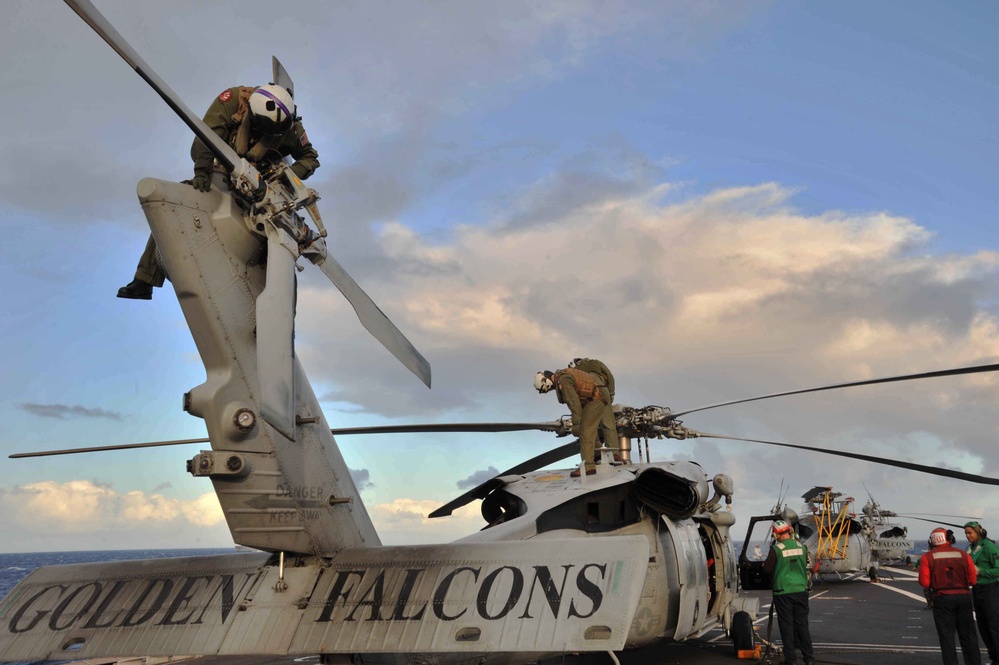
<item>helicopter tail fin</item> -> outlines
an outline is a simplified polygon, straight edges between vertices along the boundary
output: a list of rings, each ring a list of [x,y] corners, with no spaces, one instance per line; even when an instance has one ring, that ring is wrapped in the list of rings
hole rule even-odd
[[[185,395],[185,410],[206,421],[212,450],[199,453],[187,465],[193,475],[211,479],[235,543],[264,550],[328,555],[345,548],[381,544],[298,358],[293,359],[294,412],[283,434],[262,413],[261,372],[267,370],[258,364],[256,304],[267,280],[260,241],[250,233],[235,200],[214,188],[206,194],[186,185],[145,178],[138,186],[139,198],[206,369],[207,380]]]

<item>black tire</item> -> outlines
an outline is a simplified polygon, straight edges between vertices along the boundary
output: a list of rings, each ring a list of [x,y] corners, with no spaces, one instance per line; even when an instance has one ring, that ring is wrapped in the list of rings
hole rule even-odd
[[[878,570],[875,566],[871,566],[868,570],[869,579],[872,581],[877,581],[878,577]]]
[[[753,622],[748,612],[740,611],[733,616],[730,632],[734,647],[735,655],[740,651],[753,649],[755,645],[755,633],[753,627]]]

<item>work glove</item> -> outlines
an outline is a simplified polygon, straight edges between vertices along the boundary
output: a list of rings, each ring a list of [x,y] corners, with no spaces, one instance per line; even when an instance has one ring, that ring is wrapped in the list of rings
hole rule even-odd
[[[209,191],[211,184],[211,172],[196,172],[194,178],[188,182],[195,188],[200,191],[205,192]]]
[[[290,167],[291,169],[299,179],[304,179],[308,171],[305,166],[295,161]]]

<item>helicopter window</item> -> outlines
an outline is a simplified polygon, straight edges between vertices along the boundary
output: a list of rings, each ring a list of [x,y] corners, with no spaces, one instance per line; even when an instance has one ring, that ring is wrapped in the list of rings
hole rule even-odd
[[[808,538],[814,533],[813,529],[805,525],[799,523],[797,526],[797,531],[799,536],[802,541]]]
[[[561,529],[574,529],[592,532],[610,531],[639,521],[638,508],[630,485],[622,485],[594,492],[568,501],[544,512],[537,518],[537,529],[539,533]]]

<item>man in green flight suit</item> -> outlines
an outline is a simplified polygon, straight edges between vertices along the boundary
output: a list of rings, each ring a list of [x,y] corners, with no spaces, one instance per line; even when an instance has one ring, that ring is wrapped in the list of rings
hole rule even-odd
[[[263,161],[275,161],[289,155],[296,160],[290,167],[300,179],[305,180],[319,167],[318,154],[311,144],[300,120],[290,90],[271,84],[257,87],[238,86],[226,89],[213,102],[203,118],[205,124],[242,157],[253,164]],[[150,300],[153,288],[162,286],[166,277],[156,257],[156,246],[151,234],[140,258],[133,281],[118,290],[117,296],[121,298]],[[206,192],[211,188],[213,171],[223,176],[224,172],[209,149],[201,140],[196,138],[191,149],[191,156],[194,162],[194,178],[188,182],[196,189]],[[227,187],[227,181],[223,179],[216,182],[216,187]]]
[[[809,610],[808,593],[807,549],[797,539],[791,526],[782,520],[776,520],[772,528],[774,539],[769,555],[764,564],[764,571],[772,576],[773,604],[776,609],[785,665],[796,665],[796,649],[800,649],[806,665],[814,665],[814,656],[808,621]]]
[[[967,551],[975,565],[977,576],[976,583],[972,589],[973,604],[979,632],[986,646],[989,657],[993,664],[999,664],[999,547],[991,540],[987,538],[987,531],[976,521],[970,521],[964,525],[965,534],[969,544]]]
[[[553,372],[545,370],[537,372],[534,383],[535,390],[543,394],[555,389],[559,402],[568,406],[571,413],[572,434],[580,438],[580,452],[587,476],[596,473],[594,455],[599,425],[606,407],[610,404],[610,394],[601,376],[572,367]],[[569,475],[576,478],[581,475],[578,469]]]
[[[618,447],[619,441],[613,407],[615,396],[615,378],[605,363],[597,359],[585,358],[576,358],[568,365],[596,375],[602,379],[609,392],[609,400],[605,407],[600,420],[598,430],[599,439],[605,447]],[[615,452],[614,456],[616,460],[620,462],[620,457]],[[595,456],[599,455],[598,451]]]

